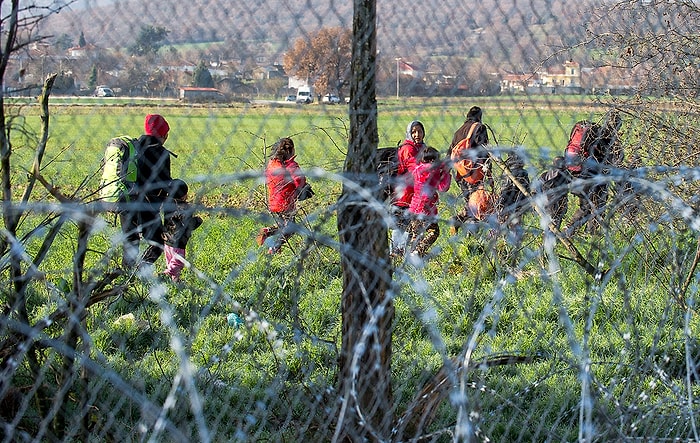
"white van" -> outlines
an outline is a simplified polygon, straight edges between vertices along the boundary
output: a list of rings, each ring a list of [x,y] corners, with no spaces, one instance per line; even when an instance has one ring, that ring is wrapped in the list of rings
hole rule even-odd
[[[313,88],[309,87],[301,86],[303,87],[299,87],[296,98],[296,103],[305,104],[311,104],[314,100],[313,92]]]

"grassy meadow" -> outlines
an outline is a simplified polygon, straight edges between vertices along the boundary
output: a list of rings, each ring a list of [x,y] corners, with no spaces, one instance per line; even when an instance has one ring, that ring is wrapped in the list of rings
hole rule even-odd
[[[335,408],[333,391],[341,330],[340,295],[342,287],[334,206],[342,188],[336,174],[342,172],[349,123],[346,106],[258,106],[216,107],[72,105],[61,104],[51,108],[50,133],[42,174],[64,191],[90,201],[97,186],[105,143],[116,134],[141,135],[144,114],[161,112],[172,127],[166,146],[178,156],[172,159],[173,176],[187,181],[205,224],[194,234],[186,254],[193,267],[184,271],[182,285],[143,282],[125,275],[126,294],[91,309],[87,321],[93,356],[157,406],[169,398],[185,406],[169,410],[168,419],[195,436],[198,430],[191,415],[201,414],[217,441],[329,439],[333,431],[323,431],[324,408]],[[422,269],[396,262],[396,317],[393,338],[393,362],[396,414],[400,413],[422,385],[448,359],[470,349],[472,362],[503,354],[522,356],[527,363],[477,368],[467,376],[467,400],[474,424],[494,441],[570,441],[578,439],[582,397],[589,399],[597,434],[602,441],[631,436],[688,435],[689,423],[674,418],[694,413],[682,407],[683,397],[700,395],[694,384],[686,391],[684,376],[687,336],[697,336],[697,319],[678,307],[670,295],[684,272],[675,266],[695,254],[694,234],[682,229],[666,231],[666,224],[644,232],[630,220],[616,219],[615,230],[600,236],[582,236],[573,240],[591,264],[610,271],[598,280],[587,276],[559,245],[554,248],[559,257],[544,256],[540,220],[534,213],[527,215],[522,248],[513,247],[507,231],[492,239],[485,228],[451,235],[445,221],[463,206],[455,184],[440,200],[440,235],[432,257]],[[516,99],[379,100],[379,146],[392,146],[404,137],[406,125],[414,118],[425,123],[427,143],[444,152],[470,106],[480,105],[500,147],[523,147],[532,180],[566,144],[569,129],[576,120],[605,112],[579,96],[556,102],[520,102]],[[261,173],[270,146],[282,135],[294,138],[298,160],[316,191],[315,197],[300,204],[300,223],[315,237],[295,236],[281,254],[269,257],[253,242],[258,229],[269,222]],[[75,227],[69,224],[41,268],[47,278],[33,285],[31,314],[35,321],[64,303],[75,241]],[[94,276],[116,267],[120,257],[118,230],[108,213],[92,233],[88,262]],[[96,385],[97,402],[112,408],[113,419],[127,429],[138,420],[138,411],[118,402],[115,391]],[[33,156],[34,139],[14,139],[13,159],[17,193]],[[433,426],[439,441],[449,441],[449,431],[455,424],[458,409],[447,400]],[[203,405],[192,414],[189,396],[172,393],[179,376],[193,378]],[[24,107],[21,112],[29,128],[39,128],[36,108]],[[247,321],[239,328],[227,325],[227,314],[233,312]],[[27,248],[35,253],[41,239],[40,232]],[[39,188],[35,199],[51,199]],[[30,216],[22,229],[33,228]]]

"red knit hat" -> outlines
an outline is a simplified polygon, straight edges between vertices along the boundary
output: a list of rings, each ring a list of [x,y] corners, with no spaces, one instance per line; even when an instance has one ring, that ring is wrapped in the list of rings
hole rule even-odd
[[[145,117],[144,128],[145,134],[155,136],[162,138],[168,134],[170,128],[167,122],[161,115],[157,114],[150,114]]]

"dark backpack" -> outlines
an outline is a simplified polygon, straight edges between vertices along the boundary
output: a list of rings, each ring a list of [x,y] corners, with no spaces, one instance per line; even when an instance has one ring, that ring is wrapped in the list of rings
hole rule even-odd
[[[568,209],[568,185],[572,179],[571,175],[564,165],[560,167],[556,167],[541,174],[538,178],[535,191],[547,195],[547,203],[545,209],[549,212],[556,227],[559,229],[562,221]]]
[[[376,151],[377,159],[377,163],[378,185],[381,193],[381,197],[385,200],[391,198],[394,192],[394,186],[398,172],[399,163],[398,158],[398,147],[389,147],[385,148],[380,148]]]
[[[574,174],[579,174],[582,170],[583,164],[592,154],[600,133],[600,125],[586,120],[583,120],[578,122],[573,126],[565,152],[565,158],[567,169]]]
[[[137,178],[137,156],[136,140],[127,136],[121,136],[113,138],[109,141],[105,150],[103,162],[103,172],[100,187],[100,197],[102,201],[112,203],[129,201],[129,197],[135,186]]]
[[[566,166],[565,161],[563,157],[558,157],[554,159],[552,168],[540,174],[535,184],[535,192],[547,194],[550,204],[566,197],[568,193],[568,184],[572,181],[573,177]]]
[[[311,198],[315,195],[315,191],[313,191],[311,184],[307,181],[304,186],[300,188],[297,189],[297,201],[303,201]]]
[[[508,175],[504,173],[502,180],[501,191],[498,198],[497,206],[499,213],[499,219],[503,221],[513,214],[524,211],[527,205],[527,198]],[[505,163],[505,165],[513,176],[526,190],[530,188],[530,180],[529,175],[525,169],[522,159],[516,154],[510,154]]]

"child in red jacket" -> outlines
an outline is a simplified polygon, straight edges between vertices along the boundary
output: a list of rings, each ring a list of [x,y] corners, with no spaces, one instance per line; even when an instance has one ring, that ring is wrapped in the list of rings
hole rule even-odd
[[[267,165],[265,172],[269,208],[276,222],[276,225],[262,228],[257,237],[257,243],[262,246],[268,238],[280,232],[268,249],[268,253],[273,254],[279,252],[281,246],[293,233],[290,225],[294,222],[297,200],[308,198],[313,194],[298,164],[295,160],[295,151],[294,144],[291,138],[281,138],[273,147],[272,155]]]
[[[408,230],[410,237],[411,253],[423,258],[439,236],[440,232],[437,220],[437,208],[439,201],[439,192],[449,191],[451,178],[447,164],[440,162],[440,154],[435,148],[427,147],[418,153],[417,163],[413,171],[414,193],[409,208],[412,219]]]

